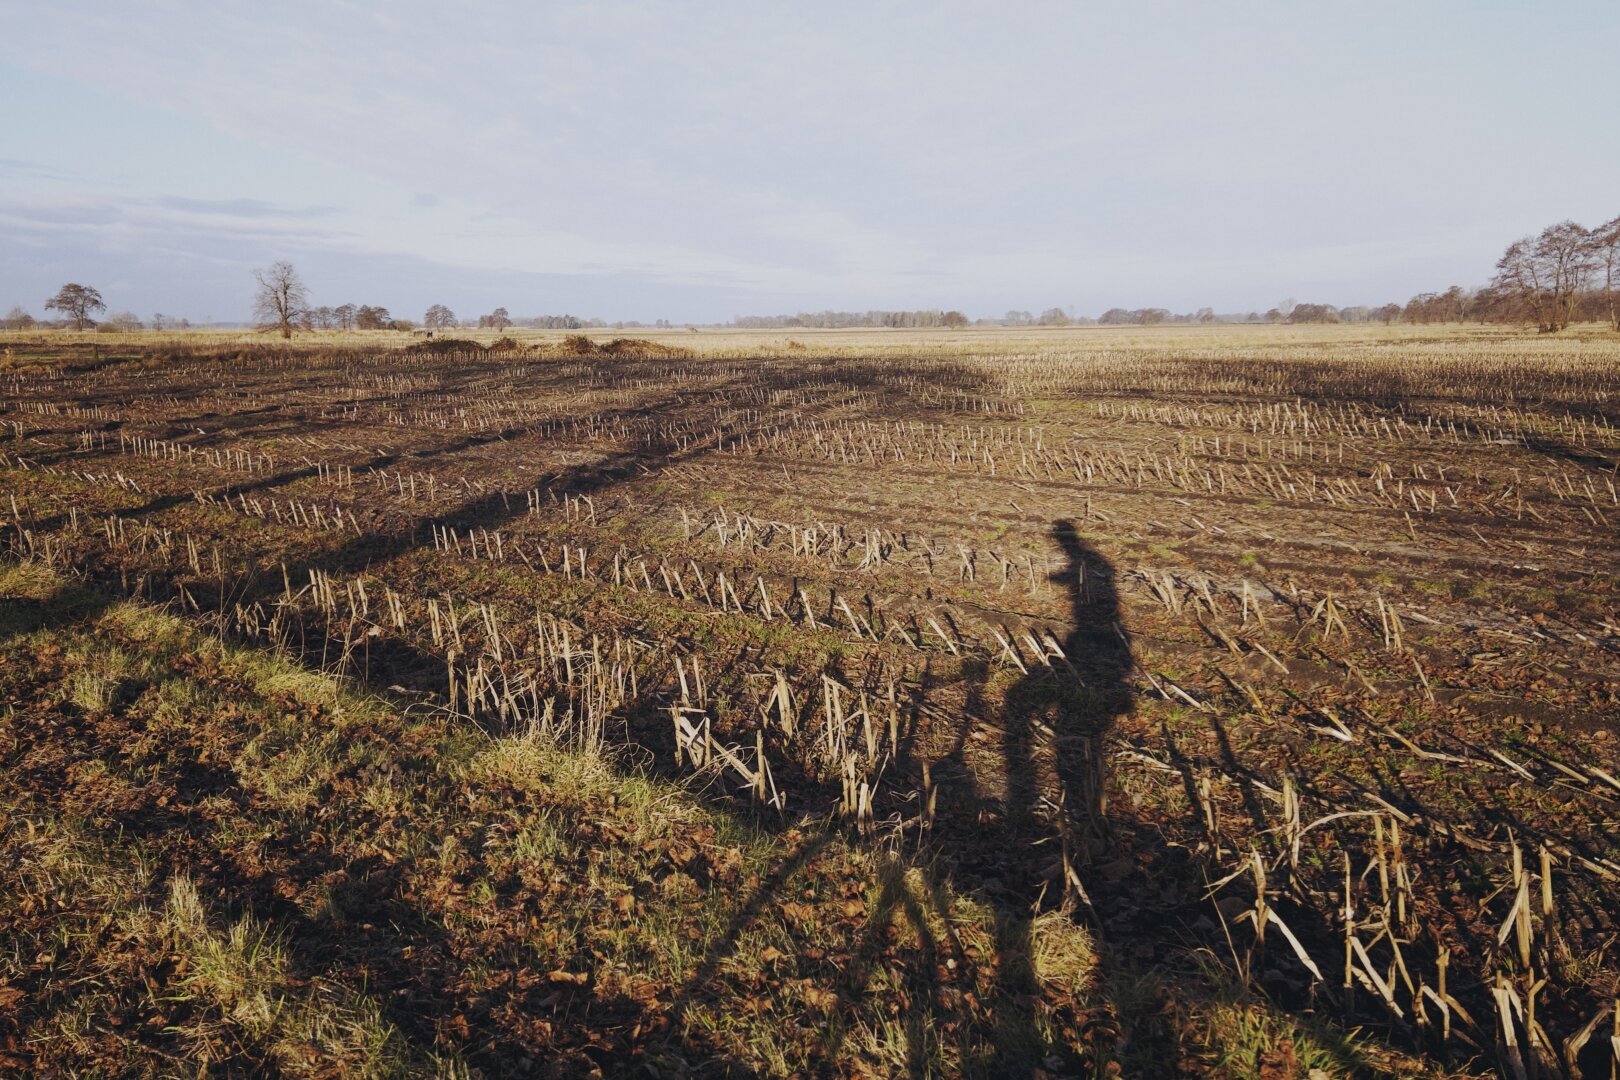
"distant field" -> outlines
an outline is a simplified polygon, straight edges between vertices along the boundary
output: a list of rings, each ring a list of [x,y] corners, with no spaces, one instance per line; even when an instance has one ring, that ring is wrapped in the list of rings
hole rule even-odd
[[[934,331],[592,331],[593,351],[567,352],[564,332],[443,332],[477,348],[408,353],[409,335],[127,335],[0,333],[0,1065],[162,1073],[200,1056],[234,1070],[613,1074],[644,1065],[650,1075],[1472,1075],[1608,1075],[1620,978],[1620,337],[1379,326]]]
[[[601,343],[617,338],[635,338],[687,349],[698,355],[739,357],[799,353],[802,349],[834,354],[933,353],[988,355],[1028,352],[1122,350],[1151,352],[1187,348],[1280,349],[1425,343],[1455,348],[1463,345],[1514,342],[1518,348],[1534,353],[1563,351],[1572,343],[1590,343],[1612,351],[1616,337],[1598,325],[1578,326],[1552,339],[1513,327],[1474,325],[1260,325],[1224,324],[1210,326],[1110,327],[977,327],[958,330],[789,329],[781,330],[608,328],[575,331],[511,328],[500,330],[461,328],[434,331],[435,337],[476,341],[486,346],[506,337],[527,345],[557,344],[576,333]],[[237,345],[282,346],[278,336],[251,329],[146,331],[123,334],[63,331],[0,331],[0,347],[29,348],[90,345],[108,348],[205,347]],[[421,333],[386,331],[317,331],[296,333],[291,345],[302,348],[400,348],[422,340]]]

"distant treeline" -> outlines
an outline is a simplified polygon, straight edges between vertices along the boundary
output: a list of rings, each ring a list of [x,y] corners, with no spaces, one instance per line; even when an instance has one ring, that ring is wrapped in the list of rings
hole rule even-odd
[[[1315,324],[1372,322],[1421,324],[1478,322],[1534,325],[1544,332],[1559,331],[1573,322],[1606,322],[1620,331],[1620,216],[1591,230],[1568,220],[1548,227],[1539,234],[1511,244],[1497,264],[1497,274],[1487,286],[1471,289],[1455,285],[1442,292],[1420,293],[1402,304],[1340,306],[1286,300],[1265,312],[1219,313],[1207,307],[1179,314],[1165,308],[1111,308],[1094,317],[1055,307],[1036,315],[1012,309],[999,318],[968,319],[959,312],[934,309],[907,311],[823,312],[768,316],[738,316],[731,324],[739,328],[768,329],[817,328],[951,328],[969,326],[1163,325],[1229,323]]]
[[[1094,317],[1053,306],[1039,315],[1012,309],[999,318],[971,320],[960,311],[939,309],[844,311],[736,317],[731,326],[750,329],[936,328],[951,329],[973,326],[1167,325],[1225,323],[1445,323],[1486,322],[1533,325],[1552,333],[1576,322],[1605,322],[1620,331],[1620,216],[1591,229],[1567,220],[1511,244],[1496,264],[1497,273],[1488,285],[1470,290],[1456,285],[1440,293],[1422,293],[1405,302],[1371,307],[1285,301],[1264,312],[1218,313],[1208,306],[1185,314],[1162,308],[1111,308]],[[286,338],[295,330],[440,330],[473,326],[486,329],[521,327],[554,330],[673,328],[669,320],[608,322],[565,314],[513,318],[503,306],[473,319],[459,319],[445,304],[430,305],[419,325],[374,305],[313,306],[291,263],[277,263],[278,280],[261,280],[256,309],[261,327],[275,326]],[[147,323],[131,312],[115,312],[99,322],[94,316],[108,308],[96,288],[71,282],[44,303],[46,310],[59,312],[63,318],[38,320],[21,307],[13,307],[0,321],[0,329],[67,328],[119,331],[187,328],[189,322],[157,313]]]
[[[1575,323],[1605,323],[1620,331],[1620,220],[1619,216],[1593,229],[1570,221],[1560,222],[1510,244],[1496,265],[1496,274],[1488,285],[1469,290],[1455,284],[1443,292],[1420,293],[1402,305],[1389,304],[1370,311],[1364,308],[1338,309],[1326,304],[1301,304],[1267,313],[1268,321],[1311,322],[1385,321],[1415,324],[1472,322],[1533,325],[1543,332],[1555,332]]]
[[[189,330],[193,325],[190,320],[157,313],[144,321],[135,313],[126,311],[114,312],[99,320],[89,318],[87,314],[77,317],[71,314],[61,319],[37,319],[20,306],[13,306],[4,316],[0,316],[0,330],[59,329],[84,329],[91,328],[103,333],[123,333],[146,329],[161,330]]]
[[[1376,309],[1363,307],[1339,308],[1328,305],[1296,305],[1289,301],[1268,312],[1218,313],[1207,307],[1190,313],[1176,313],[1164,308],[1111,309],[1098,316],[1077,314],[1055,307],[1036,315],[1028,311],[1009,311],[1001,317],[971,320],[958,311],[944,311],[937,309],[851,312],[831,311],[765,316],[736,316],[731,325],[740,329],[955,328],[974,326],[1154,325],[1303,321],[1372,321],[1392,312],[1391,318],[1399,317],[1402,309],[1398,304]]]
[[[894,311],[874,310],[863,312],[826,311],[775,316],[737,316],[732,325],[738,328],[755,329],[815,328],[824,329],[861,328],[947,328],[971,325],[962,312],[928,309],[912,311]]]

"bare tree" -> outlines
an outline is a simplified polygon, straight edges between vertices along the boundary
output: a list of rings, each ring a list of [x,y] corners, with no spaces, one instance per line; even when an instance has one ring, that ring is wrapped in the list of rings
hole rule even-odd
[[[307,291],[291,262],[277,261],[265,270],[253,272],[258,288],[255,295],[254,314],[262,329],[279,331],[283,339],[290,339],[295,326],[299,325],[308,306]]]
[[[82,330],[92,321],[90,316],[93,312],[105,310],[106,306],[96,288],[70,283],[63,286],[55,296],[46,301],[45,309],[61,311],[65,317],[72,319],[77,330]]]
[[[511,326],[512,322],[507,311],[504,307],[497,307],[492,313],[479,317],[479,327],[484,328],[504,329]]]
[[[1620,332],[1620,297],[1616,294],[1620,286],[1620,215],[1610,221],[1593,229],[1588,236],[1594,260],[1603,278],[1603,293],[1611,328]]]
[[[1578,298],[1590,280],[1597,261],[1588,231],[1571,220],[1547,227],[1539,236],[1524,238],[1510,245],[1498,263],[1494,286],[1517,296],[1542,332],[1556,332],[1567,327],[1573,316]]]
[[[393,320],[391,315],[386,308],[379,306],[362,305],[355,311],[354,320],[355,328],[362,330],[386,329]]]
[[[1339,309],[1330,304],[1302,303],[1295,303],[1283,321],[1292,324],[1317,323],[1337,323],[1341,321]]]
[[[454,327],[457,323],[454,314],[445,304],[434,304],[427,309],[423,318],[422,325],[428,329],[445,329]]]
[[[353,329],[356,316],[356,306],[352,304],[344,304],[331,309],[338,328],[345,330]]]
[[[145,328],[138,316],[132,312],[125,311],[112,313],[97,326],[98,332],[123,333],[138,331]]]
[[[15,330],[21,330],[31,328],[34,324],[34,319],[28,312],[19,306],[13,306],[0,322],[0,329]]]
[[[942,325],[949,329],[961,329],[969,326],[969,321],[963,312],[952,310],[946,312],[942,317]]]

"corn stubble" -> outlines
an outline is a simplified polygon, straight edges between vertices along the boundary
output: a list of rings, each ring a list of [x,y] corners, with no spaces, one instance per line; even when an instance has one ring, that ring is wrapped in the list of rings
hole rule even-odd
[[[173,610],[207,631],[444,712],[457,725],[649,766],[770,829],[819,822],[926,868],[1028,936],[1030,919],[1059,917],[1096,935],[1100,970],[1158,977],[1189,1003],[1209,994],[1207,960],[1247,1002],[1358,1027],[1429,1070],[1491,1067],[1518,1078],[1612,1074],[1620,1053],[1616,963],[1620,717],[1619,342],[1473,335],[1283,341],[1191,333],[1145,340],[1100,332],[1010,349],[655,358],[437,357],[359,348],[171,355],[133,370],[44,361],[4,373],[0,543],[11,560],[36,562]],[[1152,1023],[1109,992],[1106,974],[1089,992],[1115,1033],[1067,1058],[1098,1068]],[[274,404],[275,424],[228,423]]]

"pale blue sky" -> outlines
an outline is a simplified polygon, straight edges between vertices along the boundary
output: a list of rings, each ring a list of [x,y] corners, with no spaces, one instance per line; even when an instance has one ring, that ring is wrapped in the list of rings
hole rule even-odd
[[[1483,283],[1506,242],[1566,216],[1592,224],[1620,213],[1620,141],[1614,133],[1620,3],[1309,2],[693,3],[131,3],[9,2],[0,44],[0,304],[34,311],[67,279],[98,286],[112,308],[231,320],[247,317],[253,267],[284,257],[299,266],[319,303],[379,303],[408,318],[441,301],[466,317],[489,309],[683,321],[828,307],[959,307],[974,316],[1053,306],[1265,309],[1284,297],[1345,305],[1403,300],[1417,290]]]

